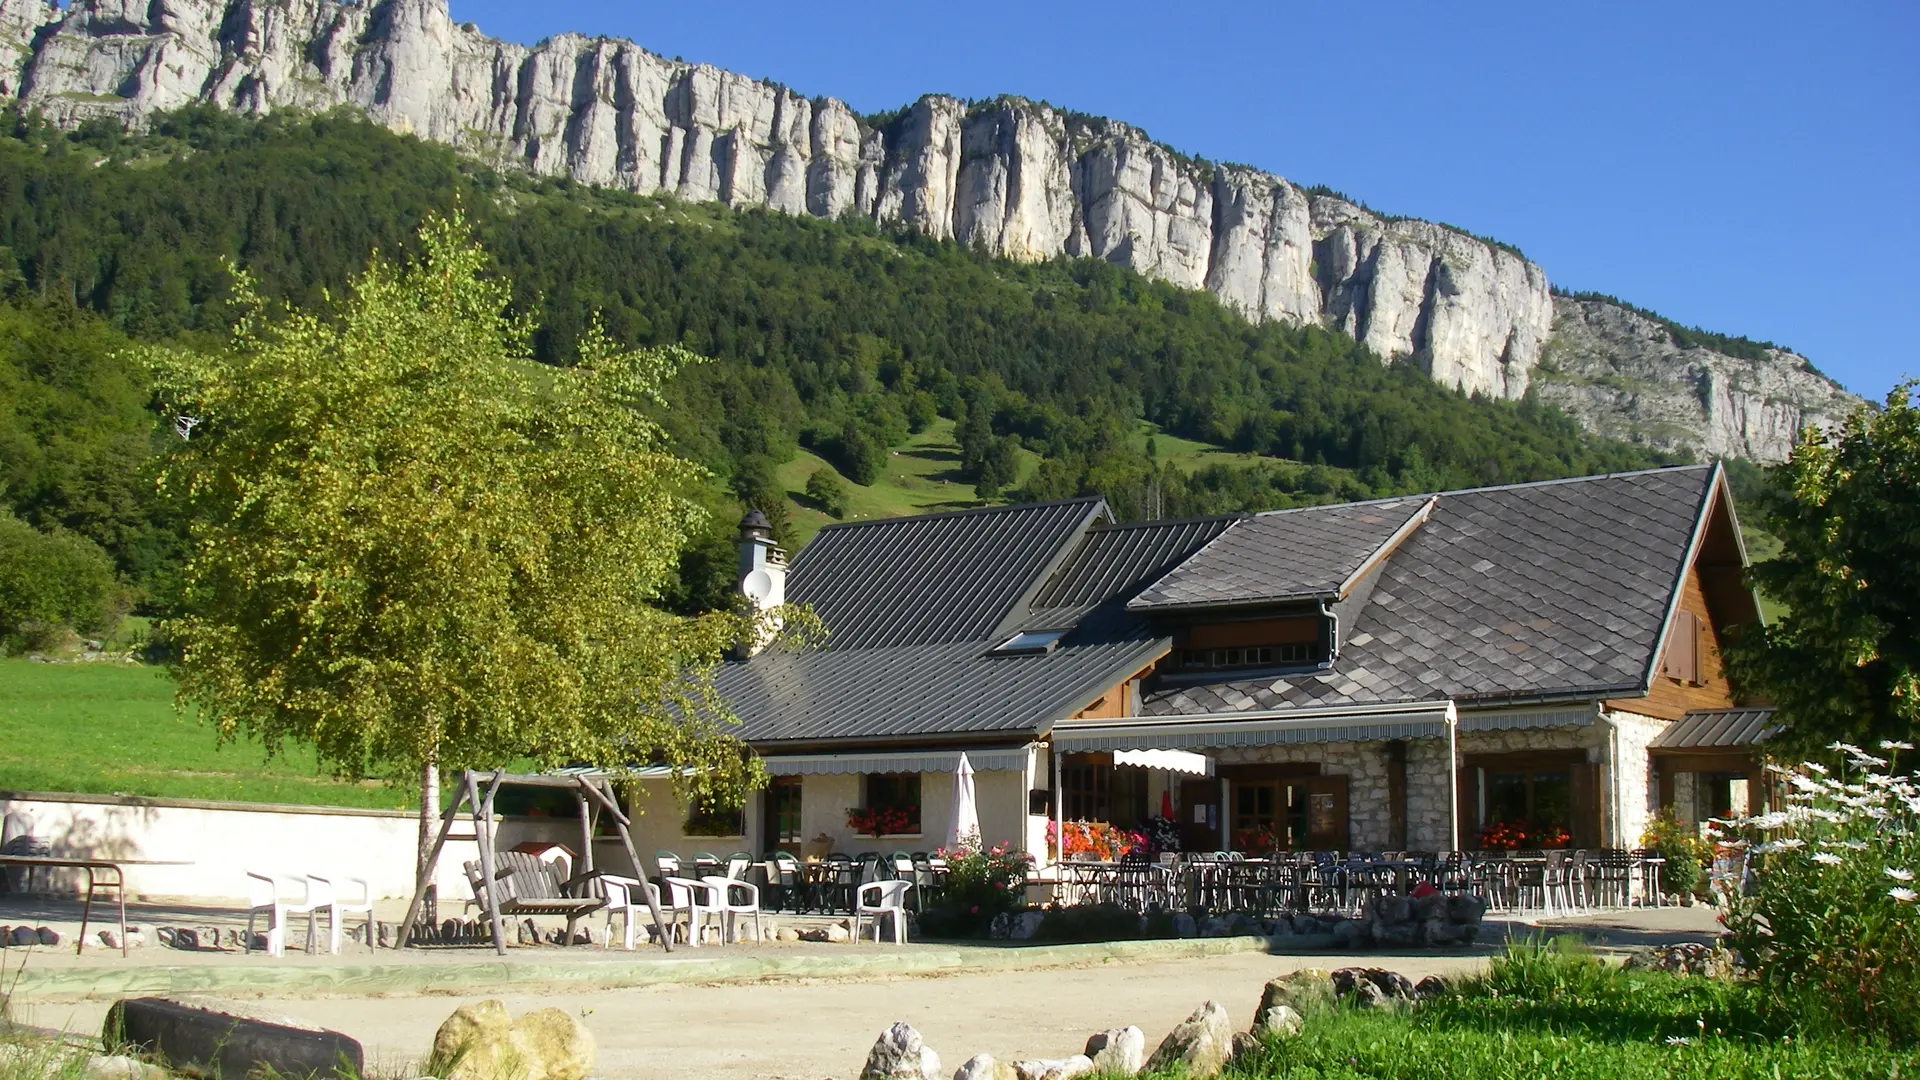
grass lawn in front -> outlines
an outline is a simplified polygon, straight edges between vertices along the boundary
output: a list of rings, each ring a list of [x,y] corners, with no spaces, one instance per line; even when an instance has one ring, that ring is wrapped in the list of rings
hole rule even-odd
[[[377,782],[343,784],[318,772],[311,749],[292,746],[269,761],[256,743],[217,745],[214,729],[176,714],[172,707],[173,683],[164,668],[115,662],[55,663],[0,659],[0,789],[400,809],[410,808],[410,794]]]
[[[1549,1077],[1567,1080],[1735,1080],[1742,1077],[1855,1079],[1920,1075],[1920,1053],[1847,1036],[1794,1030],[1793,1017],[1766,1002],[1751,984],[1655,971],[1626,971],[1573,950],[1522,944],[1495,961],[1488,973],[1407,1012],[1358,1010],[1331,1003],[1305,1009],[1305,1029],[1296,1038],[1272,1040],[1228,1070],[1227,1076],[1250,1078],[1417,1078],[1421,1080],[1524,1080]]]

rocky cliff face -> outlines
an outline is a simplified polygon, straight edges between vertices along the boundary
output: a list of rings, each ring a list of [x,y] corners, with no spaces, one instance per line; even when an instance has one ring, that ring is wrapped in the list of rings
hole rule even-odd
[[[74,0],[65,13],[37,0],[0,0],[0,90],[67,126],[104,115],[136,127],[151,113],[201,101],[247,112],[354,105],[386,125],[495,161],[597,185],[829,217],[851,214],[914,228],[1014,259],[1095,256],[1183,286],[1207,289],[1251,318],[1326,323],[1455,387],[1508,399],[1526,394],[1556,321],[1545,271],[1511,251],[1427,222],[1384,219],[1349,201],[1304,190],[1273,174],[1185,159],[1124,124],[1084,118],[1013,98],[970,107],[954,99],[929,95],[884,124],[867,123],[833,99],[813,99],[707,66],[665,60],[629,42],[564,35],[525,48],[452,23],[443,0]],[[1589,423],[1614,423],[1603,401],[1581,399]]]
[[[1804,356],[1772,349],[1765,360],[1752,360],[1676,344],[1665,325],[1611,303],[1557,296],[1554,334],[1533,383],[1541,400],[1558,405],[1596,432],[1672,450],[1687,448],[1704,455],[1737,457],[1769,462],[1784,460],[1803,426],[1835,427],[1859,401],[1813,369]]]

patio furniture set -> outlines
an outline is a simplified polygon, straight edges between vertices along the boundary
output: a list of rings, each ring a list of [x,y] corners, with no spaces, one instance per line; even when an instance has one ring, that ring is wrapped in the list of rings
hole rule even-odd
[[[315,951],[317,920],[324,912],[328,922],[328,953],[339,954],[347,920],[357,916],[364,922],[364,940],[370,949],[376,947],[372,890],[366,879],[316,875],[278,875],[246,871],[250,893],[247,929],[244,940],[245,952],[253,952],[256,938],[255,928],[261,918],[265,918],[264,951],[271,956],[284,956],[286,927],[290,919],[304,915],[307,919],[306,951]],[[336,882],[351,887],[343,891]]]
[[[616,889],[626,892],[626,947],[633,948],[632,892],[643,888],[655,894],[673,932],[697,948],[711,919],[718,927],[722,941],[738,941],[738,921],[744,916],[753,919],[756,939],[761,939],[761,912],[852,916],[854,938],[870,927],[877,941],[882,924],[892,925],[895,941],[906,941],[906,914],[937,894],[946,874],[944,861],[922,853],[884,857],[875,852],[854,856],[835,854],[819,860],[802,860],[782,851],[757,859],[741,851],[723,860],[704,851],[685,861],[677,852],[662,851],[656,854],[657,877],[647,882],[601,874],[609,892],[609,942]]]
[[[1653,852],[1610,849],[1495,852],[1299,852],[1252,858],[1237,852],[1190,853],[1152,861],[1133,855],[1116,862],[1067,861],[1052,884],[1055,902],[1070,906],[1111,902],[1135,911],[1168,910],[1240,911],[1258,915],[1301,914],[1359,914],[1372,896],[1409,894],[1423,884],[1448,893],[1470,893],[1485,897],[1493,910],[1536,911],[1551,915],[1641,903],[1655,907],[1663,903],[1659,877],[1665,860]]]

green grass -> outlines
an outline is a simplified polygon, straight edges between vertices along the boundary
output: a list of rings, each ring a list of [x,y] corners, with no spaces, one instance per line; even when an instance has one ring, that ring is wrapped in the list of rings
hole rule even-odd
[[[1191,440],[1163,432],[1155,425],[1143,421],[1134,437],[1133,448],[1145,454],[1151,441],[1156,462],[1172,464],[1189,473],[1214,465],[1244,466],[1264,462],[1270,463],[1283,461],[1287,459],[1232,451],[1207,443]]]
[[[1309,1013],[1301,1036],[1269,1043],[1227,1073],[1248,1078],[1419,1078],[1423,1080],[1531,1080],[1540,1076],[1574,1080],[1732,1080],[1745,1077],[1834,1078],[1915,1076],[1920,1054],[1851,1038],[1819,1038],[1792,1030],[1791,1021],[1769,1021],[1754,990],[1734,983],[1648,971],[1624,971],[1569,950],[1522,945],[1496,961],[1488,975],[1462,983],[1455,994],[1426,1003],[1410,1013],[1334,1009]]]
[[[352,784],[335,781],[318,772],[312,751],[295,747],[269,761],[255,743],[217,746],[214,730],[173,712],[173,682],[162,668],[120,663],[45,664],[22,660],[0,660],[0,789],[402,809],[410,807],[409,793],[375,782]]]
[[[873,485],[863,486],[848,480],[847,521],[904,516],[964,509],[1004,502],[1004,500],[980,501],[973,485],[960,477],[960,452],[953,438],[955,423],[943,417],[889,453],[886,468]],[[802,494],[807,480],[818,468],[833,468],[826,460],[802,450],[795,458],[777,468],[776,477],[786,489],[792,505],[792,519],[800,543],[804,544],[821,528],[836,521]],[[1022,449],[1020,482],[1037,466],[1038,456]]]

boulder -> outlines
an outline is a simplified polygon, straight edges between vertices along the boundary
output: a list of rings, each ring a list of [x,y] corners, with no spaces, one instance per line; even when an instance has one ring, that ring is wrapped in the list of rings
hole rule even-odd
[[[1044,913],[1037,910],[1028,910],[1017,913],[1013,918],[1009,934],[1011,940],[1030,940],[1034,938],[1044,918]]]
[[[989,1054],[982,1053],[970,1058],[955,1072],[953,1080],[1018,1080],[1018,1075],[1013,1066],[996,1060]]]
[[[775,939],[780,942],[797,942],[802,940],[802,932],[792,927],[781,927],[775,935]]]
[[[1331,932],[1335,948],[1350,949],[1355,948],[1368,938],[1366,924],[1355,920],[1342,919],[1335,922]]]
[[[919,1033],[905,1022],[895,1022],[877,1039],[860,1074],[860,1080],[941,1080],[938,1054],[925,1045]]]
[[[1415,994],[1413,984],[1402,974],[1389,970],[1373,968],[1347,967],[1332,972],[1331,980],[1335,996],[1342,999],[1365,995],[1369,986],[1378,993],[1374,996],[1381,1002],[1411,1000]]]
[[[541,942],[540,933],[537,925],[530,917],[520,921],[516,926],[516,944],[523,946],[538,946]]]
[[[595,1039],[575,1017],[557,1008],[540,1009],[511,1020],[503,1004],[496,1000],[487,1000],[459,1007],[435,1033],[432,1057],[438,1065],[437,1074],[446,1080],[583,1080],[594,1067]]]
[[[59,945],[62,939],[60,934],[52,928],[45,926],[41,926],[34,929],[38,945],[54,946]]]
[[[39,936],[33,927],[23,926],[18,926],[11,929],[9,936],[9,944],[17,946],[22,946],[39,944]]]
[[[1296,971],[1267,982],[1255,1012],[1257,1029],[1259,1018],[1278,1006],[1290,1007],[1297,1015],[1325,1007],[1333,998],[1332,985],[1328,971],[1310,968]]]
[[[1228,936],[1232,931],[1232,925],[1228,920],[1220,917],[1211,917],[1206,919],[1200,931],[1200,936],[1208,938],[1219,938]]]
[[[347,1036],[252,1005],[198,996],[185,996],[171,999],[155,997],[120,1000],[108,1010],[102,1036],[107,1045],[127,1045],[166,1062],[176,1071],[236,1077],[269,1070],[282,1076],[331,1075],[344,1063],[354,1075],[364,1075],[364,1052],[359,1042]]]
[[[1216,1075],[1229,1061],[1233,1049],[1231,1028],[1226,1010],[1217,1002],[1207,1001],[1165,1037],[1147,1063],[1148,1071],[1184,1070],[1184,1075],[1197,1079]]]
[[[835,922],[826,928],[826,941],[843,944],[851,939],[851,933],[848,927],[842,923]]]
[[[1420,980],[1413,988],[1413,995],[1416,1000],[1425,1001],[1444,996],[1452,992],[1452,985],[1447,978],[1437,975],[1428,975]]]
[[[1412,900],[1412,919],[1417,922],[1424,922],[1432,920],[1443,920],[1447,918],[1448,904],[1445,895],[1437,892]]]
[[[1446,919],[1454,923],[1468,923],[1477,925],[1482,922],[1487,905],[1487,898],[1470,894],[1448,896],[1446,906]]]
[[[1138,1027],[1128,1026],[1097,1033],[1088,1039],[1084,1053],[1092,1062],[1096,1071],[1103,1075],[1134,1076],[1144,1067],[1146,1055],[1144,1033]]]
[[[1182,912],[1175,915],[1173,925],[1175,936],[1181,938],[1192,938],[1198,936],[1199,931],[1194,917],[1190,914]]]
[[[1019,1080],[1068,1080],[1095,1072],[1094,1063],[1086,1055],[1076,1055],[1062,1059],[1044,1059],[1016,1061],[1012,1067]]]
[[[98,938],[102,946],[108,949],[118,949],[122,948],[124,940],[116,929],[104,929],[98,932]]]
[[[1257,1014],[1251,1033],[1258,1038],[1280,1037],[1289,1038],[1297,1035],[1303,1030],[1304,1024],[1303,1018],[1295,1008],[1286,1004],[1277,1004],[1262,1010]]]
[[[1402,896],[1386,895],[1378,898],[1371,909],[1375,922],[1391,926],[1409,922],[1413,917],[1413,903],[1407,898]]]
[[[1238,1062],[1243,1061],[1262,1047],[1260,1039],[1248,1032],[1241,1032],[1237,1031],[1232,1033],[1231,1042],[1230,1061]]]
[[[1295,915],[1290,921],[1292,929],[1296,934],[1305,935],[1315,934],[1323,932],[1320,921],[1310,915]]]

